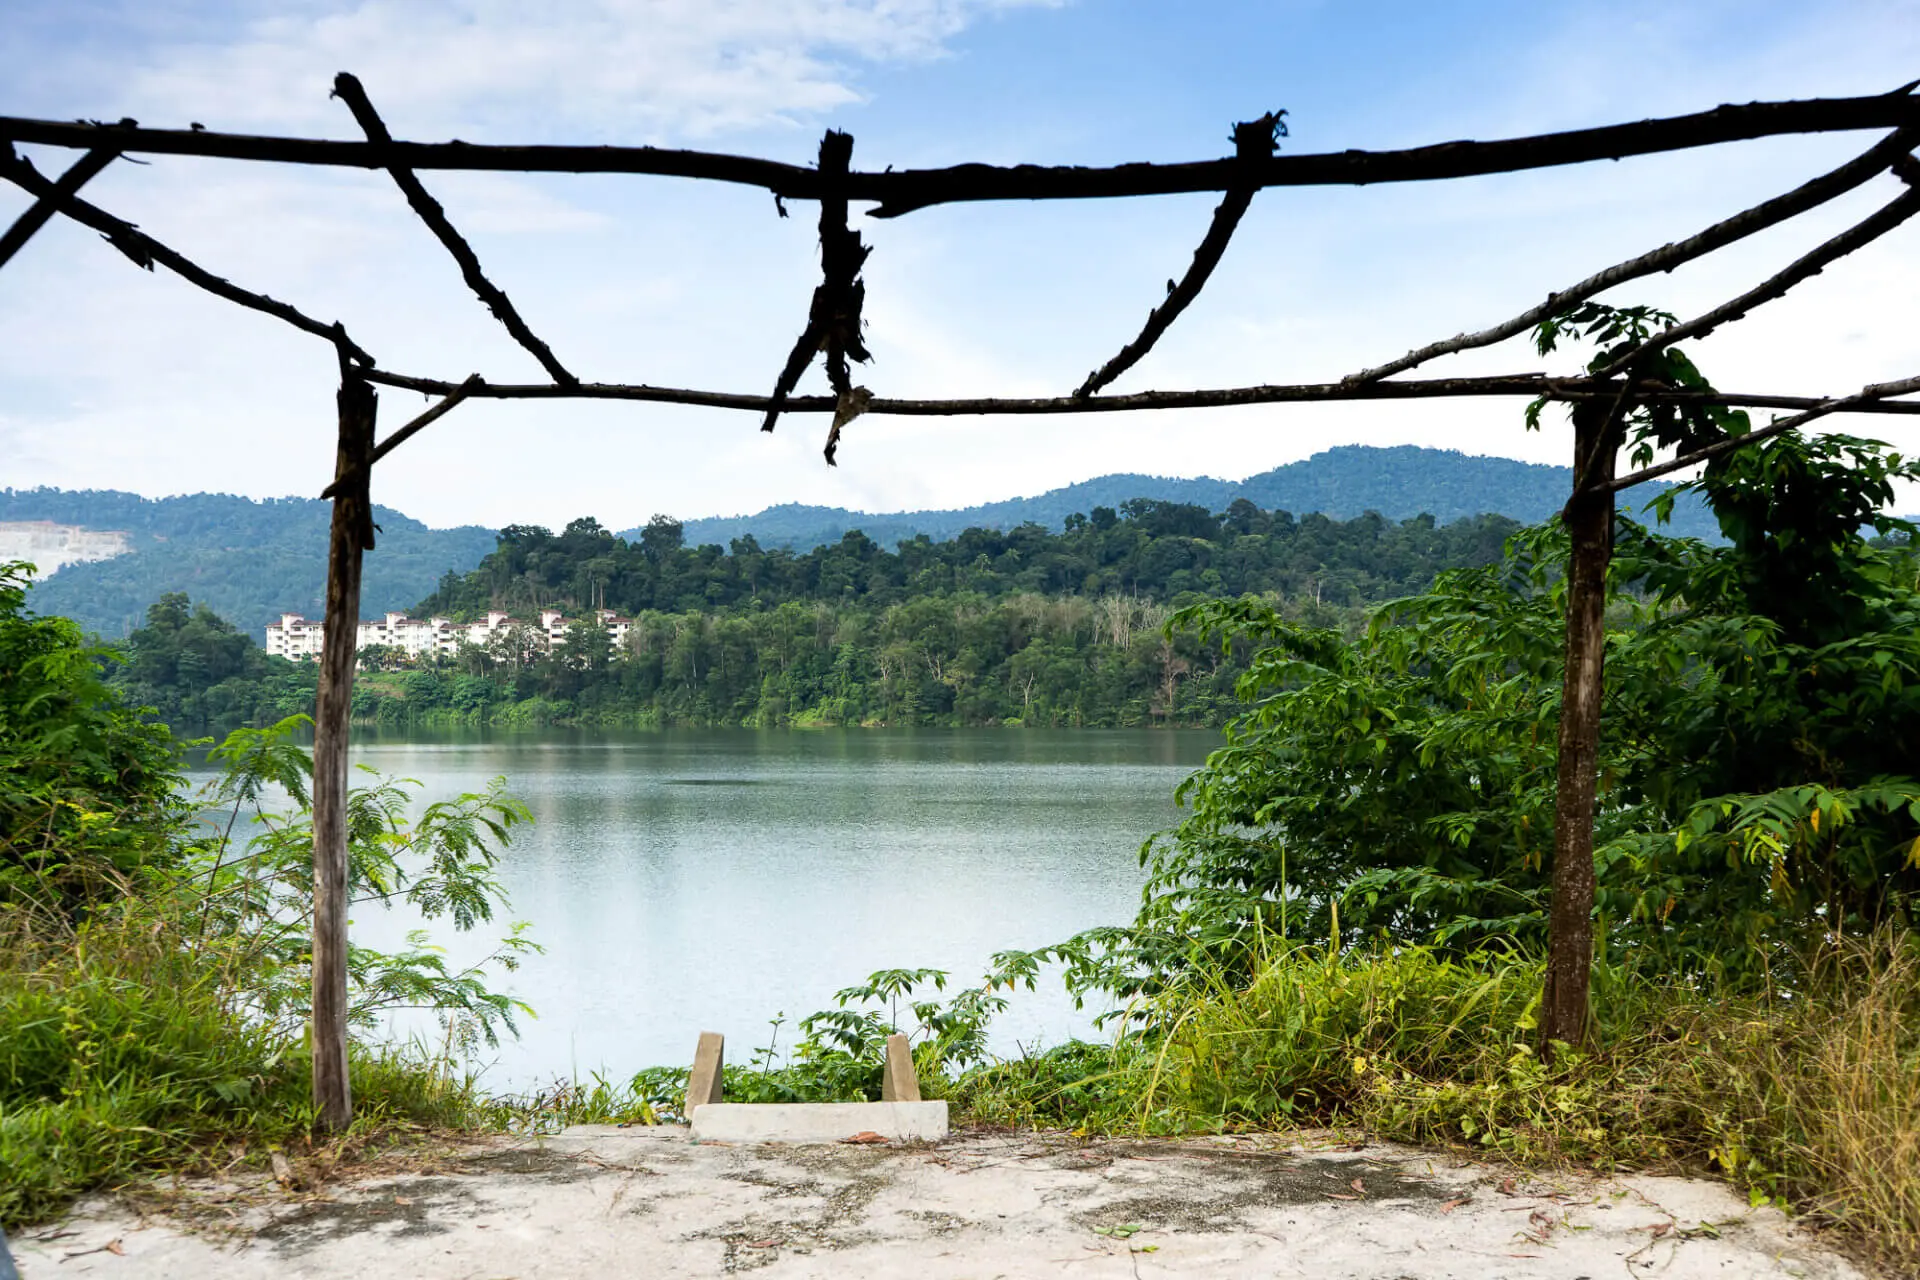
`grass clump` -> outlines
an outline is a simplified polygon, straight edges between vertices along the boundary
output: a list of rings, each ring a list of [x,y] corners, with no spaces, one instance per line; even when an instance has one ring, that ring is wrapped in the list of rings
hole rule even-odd
[[[1543,1054],[1534,1017],[1544,976],[1539,959],[1498,951],[1455,956],[1417,946],[1346,950],[1272,942],[1243,970],[1196,967],[1177,986],[1132,1011],[1137,1026],[1108,1045],[1077,1043],[971,1071],[954,1086],[955,1103],[972,1122],[1116,1132],[1166,1133],[1349,1127],[1384,1139],[1476,1149],[1530,1162],[1717,1171],[1745,1189],[1754,1203],[1772,1202],[1840,1226],[1867,1252],[1906,1274],[1920,1268],[1920,939],[1885,932],[1824,951],[1794,971],[1793,980],[1753,989],[1600,970],[1592,1043]]]
[[[17,1225],[43,1220],[84,1192],[158,1170],[189,1171],[229,1164],[236,1144],[262,1158],[273,1147],[312,1149],[314,1128],[307,1053],[297,1037],[235,1011],[216,970],[197,959],[162,918],[132,910],[103,916],[70,930],[15,910],[0,915],[0,1224]],[[357,1113],[352,1131],[330,1140],[336,1149],[357,1144],[397,1126],[466,1127],[484,1115],[470,1081],[453,1076],[416,1051],[355,1047],[350,1065]]]

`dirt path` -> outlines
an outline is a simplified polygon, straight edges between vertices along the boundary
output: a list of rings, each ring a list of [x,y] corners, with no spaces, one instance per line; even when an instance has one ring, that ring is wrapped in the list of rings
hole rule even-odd
[[[142,1218],[126,1204],[92,1202],[59,1225],[22,1233],[14,1241],[24,1280],[79,1276],[152,1280],[351,1278],[355,1280],[542,1280],[546,1278],[714,1276],[751,1271],[762,1277],[895,1277],[948,1280],[1050,1276],[1148,1280],[1158,1277],[1312,1277],[1316,1280],[1748,1279],[1857,1280],[1862,1274],[1767,1210],[1752,1211],[1721,1185],[1674,1178],[1519,1175],[1409,1148],[1294,1145],[1252,1138],[1085,1142],[1042,1136],[965,1135],[923,1147],[741,1147],[692,1142],[684,1129],[581,1128],[555,1138],[464,1147],[422,1172],[339,1185],[304,1196],[263,1185],[190,1188],[180,1203],[184,1218]]]

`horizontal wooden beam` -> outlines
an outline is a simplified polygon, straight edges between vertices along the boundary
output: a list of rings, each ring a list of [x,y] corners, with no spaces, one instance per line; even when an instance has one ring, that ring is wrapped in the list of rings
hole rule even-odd
[[[1228,407],[1266,404],[1476,397],[1539,397],[1568,402],[1619,395],[1621,383],[1534,374],[1358,383],[1287,384],[1082,397],[934,399],[873,398],[865,413],[904,416],[1046,415]],[[771,404],[770,396],[631,384],[495,384],[473,377],[463,382],[417,377],[374,368],[364,375],[373,383],[440,396],[463,392],[463,398],[617,400],[688,405],[764,413]],[[1805,410],[1833,404],[1832,398],[1683,390],[1650,381],[1633,389],[1638,401]],[[1920,402],[1876,399],[1849,404],[1839,411],[1920,415]],[[838,406],[837,396],[788,397],[780,406],[782,413],[833,413]]]
[[[1084,199],[1221,191],[1244,186],[1354,185],[1447,179],[1614,159],[1787,134],[1897,128],[1920,123],[1920,100],[1909,86],[1878,96],[1725,105],[1689,115],[1493,141],[1452,141],[1412,149],[1273,156],[1250,165],[1235,157],[1170,164],[1135,163],[1106,167],[965,164],[935,169],[850,173],[833,184],[846,199],[878,203],[875,216],[891,216],[932,205],[964,201]],[[0,140],[77,148],[343,167],[644,174],[702,179],[766,188],[785,198],[819,199],[823,191],[822,175],[807,167],[745,156],[651,147],[345,141],[138,127],[0,116]]]

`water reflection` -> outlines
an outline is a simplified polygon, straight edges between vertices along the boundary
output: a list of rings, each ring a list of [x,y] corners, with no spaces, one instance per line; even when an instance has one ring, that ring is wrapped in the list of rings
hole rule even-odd
[[[939,966],[970,982],[995,950],[1048,943],[1089,925],[1126,920],[1138,904],[1140,841],[1176,819],[1172,789],[1219,741],[1213,732],[989,730],[719,731],[510,733],[357,734],[355,762],[422,781],[427,799],[478,788],[503,773],[537,819],[502,867],[515,910],[546,948],[507,983],[541,1015],[499,1051],[489,1079],[501,1088],[592,1069],[622,1075],[642,1065],[687,1059],[699,1029],[725,1032],[736,1061],[764,1038],[768,1018],[829,1006],[834,991],[883,966]],[[998,1050],[1086,1030],[1062,994],[1024,997],[996,1028]],[[369,911],[354,919],[356,942],[397,945],[413,921]],[[459,961],[477,954],[474,944],[440,934]]]

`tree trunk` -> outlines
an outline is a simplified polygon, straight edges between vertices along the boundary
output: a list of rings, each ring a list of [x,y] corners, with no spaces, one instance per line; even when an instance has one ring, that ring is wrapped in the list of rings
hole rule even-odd
[[[314,855],[311,1046],[313,1098],[322,1128],[338,1133],[351,1123],[352,1105],[348,1068],[347,989],[347,919],[349,888],[347,836],[348,743],[363,551],[373,546],[369,483],[377,400],[371,385],[352,372],[344,374],[338,397],[339,428],[321,660],[316,702],[312,804]]]
[[[1562,514],[1571,539],[1566,598],[1566,654],[1560,719],[1548,969],[1543,1000],[1542,1032],[1549,1051],[1554,1041],[1579,1046],[1587,1037],[1593,944],[1594,867],[1593,845],[1603,673],[1605,581],[1613,547],[1613,495],[1586,491],[1614,477],[1618,441],[1608,423],[1615,418],[1607,401],[1585,402],[1574,410],[1575,442],[1574,493]]]

